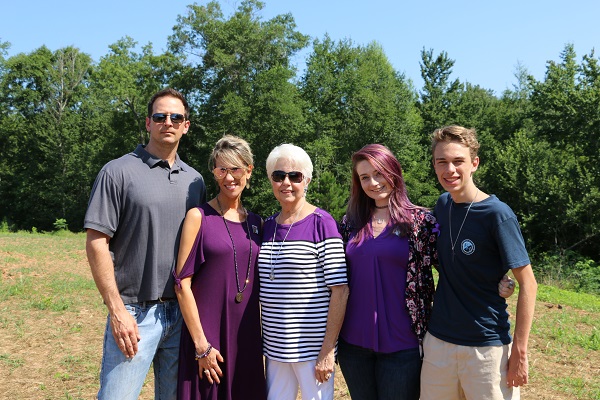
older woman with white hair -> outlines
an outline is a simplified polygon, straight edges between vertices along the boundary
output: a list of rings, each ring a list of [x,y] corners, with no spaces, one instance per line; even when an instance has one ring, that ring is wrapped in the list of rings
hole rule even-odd
[[[262,308],[263,350],[266,360],[266,371],[268,400],[296,400],[299,386],[303,399],[333,399],[334,389],[334,365],[338,335],[343,322],[348,293],[343,243],[335,221],[329,213],[308,203],[305,196],[312,177],[313,167],[309,155],[301,148],[287,143],[274,148],[268,156],[266,166],[274,194],[281,206],[281,211],[268,218],[264,223],[262,244],[259,256],[260,298]]]

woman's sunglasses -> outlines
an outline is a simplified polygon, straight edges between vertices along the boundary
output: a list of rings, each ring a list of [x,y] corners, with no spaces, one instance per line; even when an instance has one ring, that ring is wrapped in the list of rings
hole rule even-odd
[[[229,168],[219,167],[215,167],[212,172],[216,179],[223,179],[229,172],[233,178],[238,179],[242,177],[243,177],[246,172],[246,168],[237,167]]]
[[[176,113],[170,114],[160,113],[156,113],[151,116],[153,122],[158,123],[163,123],[165,122],[167,117],[170,117],[170,119],[173,124],[177,124],[181,123],[185,121],[185,116],[182,114]]]
[[[271,177],[273,181],[279,183],[284,181],[287,175],[289,177],[289,181],[292,183],[298,183],[302,182],[303,178],[304,178],[302,172],[296,171],[287,172],[279,170],[277,170],[272,172]]]

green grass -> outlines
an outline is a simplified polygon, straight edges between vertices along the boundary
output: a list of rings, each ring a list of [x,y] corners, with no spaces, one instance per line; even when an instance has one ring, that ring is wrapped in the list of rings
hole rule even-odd
[[[568,349],[573,346],[577,346],[583,349],[595,351],[600,351],[600,297],[594,295],[571,292],[544,285],[540,285],[538,289],[538,301],[545,303],[547,307],[552,309],[556,308],[559,312],[549,313],[537,318],[532,328],[532,333],[542,336],[554,342],[552,347],[560,348],[561,350]],[[568,308],[569,312],[562,311]]]
[[[540,359],[548,363],[554,363],[560,367],[567,366],[571,371],[569,375],[550,373],[541,374],[538,366],[530,364],[530,373],[533,380],[545,382],[545,386],[551,387],[562,394],[560,398],[581,399],[600,399],[600,381],[595,376],[591,378],[578,372],[589,367],[586,360],[597,360],[600,349],[600,296],[574,292],[546,285],[540,284],[537,293],[538,309],[546,309],[546,312],[536,312],[530,336],[540,342],[541,354]],[[516,297],[511,302],[510,312],[514,315],[516,301]],[[518,295],[517,289],[513,297]]]
[[[0,353],[0,365],[3,365],[12,371],[16,370],[15,369],[24,365],[24,360],[20,358],[15,358],[8,354],[4,354]]]
[[[590,294],[573,292],[546,285],[539,285],[538,289],[537,300],[540,301],[569,306],[591,312],[600,312],[600,296]]]
[[[6,301],[10,298],[24,302],[23,306],[27,309],[58,311],[76,311],[78,306],[80,306],[89,299],[81,294],[92,295],[97,293],[96,287],[94,281],[75,274],[67,273],[51,276],[47,279],[39,280],[34,280],[30,275],[38,273],[36,269],[21,269],[17,271],[18,278],[12,283],[7,282],[0,280],[0,302]]]
[[[89,398],[96,392],[101,352],[101,338],[106,311],[89,271],[85,258],[85,235],[64,233],[58,234],[8,233],[0,232],[0,264],[3,268],[0,277],[0,335],[11,338],[9,344],[34,342],[33,353],[47,361],[45,377],[30,377],[31,386],[37,388],[36,395],[22,398],[57,398],[78,399]],[[552,394],[547,398],[600,399],[600,380],[587,371],[600,363],[600,296],[574,292],[540,284],[538,288],[537,307],[531,334],[531,345],[537,363],[530,363],[531,382]],[[0,376],[9,386],[14,378],[30,374],[29,365],[31,352],[13,353],[3,347],[0,350]],[[509,310],[514,317],[517,291],[509,301]],[[151,387],[145,386],[141,399],[153,398]],[[41,336],[44,343],[38,343]]]

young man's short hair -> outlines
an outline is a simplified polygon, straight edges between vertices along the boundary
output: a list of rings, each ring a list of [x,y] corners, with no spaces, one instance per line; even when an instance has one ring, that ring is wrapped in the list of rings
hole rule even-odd
[[[436,147],[438,143],[455,141],[469,148],[471,159],[474,160],[478,155],[478,151],[480,147],[477,137],[476,130],[473,128],[467,128],[456,125],[450,125],[435,130],[431,135],[432,145],[431,151],[433,156]]]

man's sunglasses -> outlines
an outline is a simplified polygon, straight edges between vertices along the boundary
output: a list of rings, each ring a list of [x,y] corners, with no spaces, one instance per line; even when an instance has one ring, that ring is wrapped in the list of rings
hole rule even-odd
[[[289,181],[292,183],[298,183],[302,182],[303,178],[304,178],[302,172],[296,171],[287,172],[279,170],[277,170],[272,172],[271,177],[273,181],[279,183],[284,181],[287,175],[289,177]]]
[[[246,168],[237,167],[229,168],[219,167],[215,167],[212,172],[216,179],[223,179],[228,173],[232,175],[233,178],[238,179],[242,177],[243,177],[246,172]]]
[[[160,113],[156,113],[151,116],[153,122],[158,123],[163,123],[165,122],[167,117],[170,117],[170,119],[173,124],[177,124],[181,123],[185,121],[185,117],[183,114],[175,113],[170,114]]]

